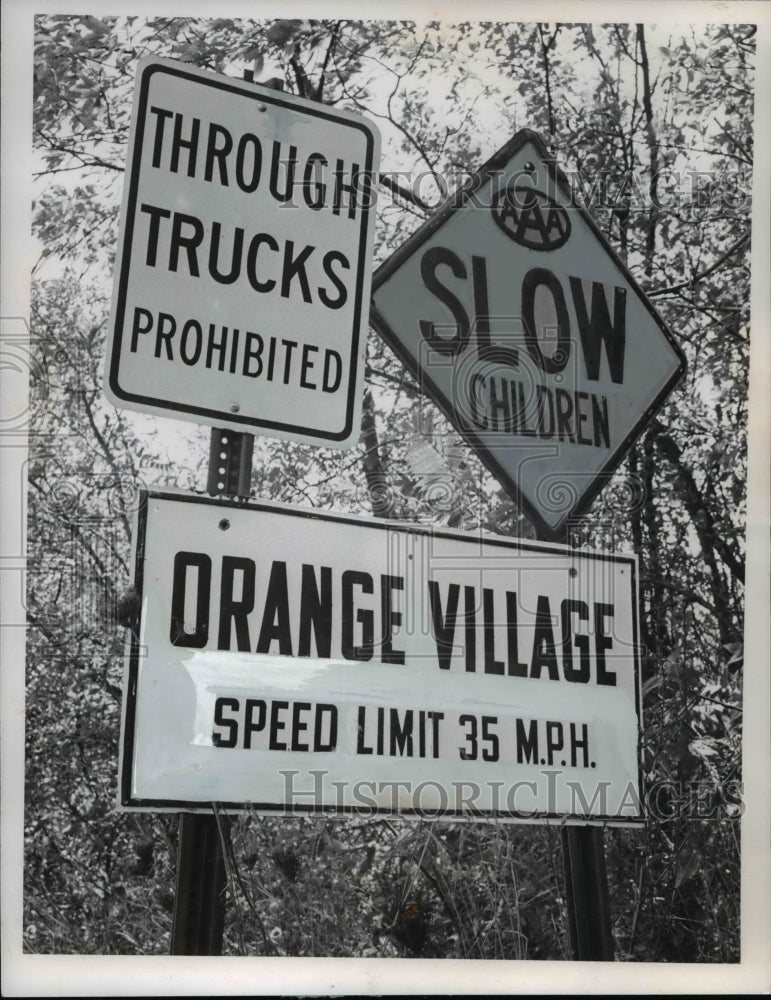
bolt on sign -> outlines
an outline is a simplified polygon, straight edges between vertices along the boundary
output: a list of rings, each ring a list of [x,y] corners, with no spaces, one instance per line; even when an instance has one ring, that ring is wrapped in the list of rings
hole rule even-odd
[[[634,555],[610,555],[551,544],[349,516],[262,502],[234,503],[186,493],[142,492],[135,537],[135,583],[141,603],[140,624],[130,643],[123,704],[120,806],[130,810],[206,810],[212,800],[231,810],[371,812],[500,818],[522,822],[551,819],[632,823],[641,818],[638,742],[640,730],[637,565]]]
[[[540,531],[549,537],[559,537],[570,518],[584,512],[684,371],[685,358],[643,292],[587,214],[572,198],[570,184],[535,133],[521,130],[378,269],[373,280],[372,323],[497,478],[516,497]]]
[[[375,211],[373,177],[379,163],[379,135],[374,126],[361,116],[167,60],[154,58],[141,61],[137,77],[114,287],[105,383],[108,398],[117,406],[244,431],[335,447],[349,447],[358,442]]]

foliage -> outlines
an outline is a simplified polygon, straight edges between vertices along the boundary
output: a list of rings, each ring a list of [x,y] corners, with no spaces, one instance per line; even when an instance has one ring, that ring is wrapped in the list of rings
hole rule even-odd
[[[99,378],[134,73],[140,56],[156,53],[229,74],[277,72],[293,92],[372,115],[385,136],[376,259],[383,260],[454,186],[524,124],[544,133],[594,217],[653,299],[688,355],[689,375],[574,535],[593,545],[635,549],[641,560],[645,650],[643,763],[649,785],[665,791],[645,830],[605,833],[618,958],[734,962],[738,956],[742,601],[752,108],[753,27],[734,25],[674,32],[634,25],[379,22],[49,16],[37,18],[34,131],[40,164],[34,228],[42,246],[32,300],[34,432],[29,463],[29,638],[27,668],[25,948],[38,953],[163,953],[169,949],[177,818],[115,813],[121,674],[121,595],[127,587],[131,514],[140,482],[200,488],[207,446],[200,431],[175,425],[171,442],[152,422],[104,404]],[[397,820],[277,820],[248,816],[227,822],[229,888],[226,950],[233,954],[565,958],[567,953],[560,837],[549,827],[410,823]],[[531,536],[533,528],[455,436],[381,342],[370,337],[362,443],[345,457],[291,443],[256,442],[252,493],[280,500]]]

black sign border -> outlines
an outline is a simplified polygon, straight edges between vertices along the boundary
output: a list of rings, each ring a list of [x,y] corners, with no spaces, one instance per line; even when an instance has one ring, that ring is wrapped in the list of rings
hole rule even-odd
[[[568,180],[538,134],[528,128],[519,131],[478,170],[462,190],[454,194],[377,269],[373,277],[370,323],[419,384],[426,387],[428,394],[443,414],[544,537],[556,541],[562,540],[568,527],[585,513],[606,484],[610,475],[619,467],[647,425],[685,373],[686,357],[646,295],[585,209],[574,201]],[[532,144],[546,167],[550,178],[568,200],[570,210],[579,213],[605,251],[637,295],[673,350],[680,364],[605,464],[595,472],[592,480],[580,494],[576,503],[554,527],[546,522],[539,511],[490,452],[481,437],[471,428],[462,426],[457,420],[454,404],[445,396],[426,371],[421,371],[419,362],[405,346],[375,305],[375,293],[430,238],[441,228],[458,209],[462,208],[486,182],[502,171],[513,157],[528,143]]]
[[[576,823],[628,827],[646,823],[642,754],[643,723],[641,693],[641,666],[643,650],[639,633],[639,597],[636,560],[634,556],[578,550],[568,546],[513,537],[484,535],[485,544],[552,554],[557,550],[586,559],[627,564],[629,568],[632,599],[632,649],[635,683],[635,708],[638,722],[637,731],[638,796],[641,808],[641,815],[629,817],[556,813],[525,813],[501,810],[444,810],[440,811],[367,807],[367,814],[473,820],[503,820],[537,823]],[[392,530],[449,539],[462,539],[470,533],[424,525],[350,515],[345,513],[281,505],[264,501],[214,498],[204,495],[153,489],[140,489],[134,529],[134,589],[142,606],[148,506],[154,499],[210,506],[218,509],[262,511],[325,522],[330,521],[379,530]],[[119,804],[122,809],[142,811],[177,811],[211,813],[212,802],[133,797],[131,787],[135,742],[136,707],[139,671],[143,650],[140,641],[141,628],[139,619],[131,636],[123,689],[123,703],[119,774]],[[296,804],[220,801],[215,804],[224,811],[306,815],[363,814],[358,806],[318,806]]]
[[[215,410],[191,402],[184,404],[126,391],[120,386],[119,375],[131,255],[150,82],[155,74],[161,73],[249,98],[259,103],[303,113],[357,130],[364,134],[366,142],[365,176],[373,179],[374,136],[368,123],[362,118],[361,123],[344,119],[323,104],[303,109],[282,97],[281,92],[213,74],[210,79],[164,61],[154,61],[140,68],[133,150],[120,253],[120,266],[108,372],[108,384],[116,399],[163,411],[170,417],[182,414],[203,417],[218,426],[222,423],[243,425],[244,432],[254,427],[266,433],[271,430],[319,439],[319,443],[344,441],[352,435],[358,382],[363,362],[359,355],[362,321],[364,275],[366,270],[369,228],[374,225],[375,198],[372,183],[367,190],[367,203],[361,206],[361,213],[351,350],[351,361],[344,429],[339,432],[323,432],[316,427],[284,422],[264,420],[223,410]]]

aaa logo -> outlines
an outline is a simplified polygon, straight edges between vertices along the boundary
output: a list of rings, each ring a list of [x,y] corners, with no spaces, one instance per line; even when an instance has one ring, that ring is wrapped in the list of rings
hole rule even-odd
[[[522,185],[511,185],[495,195],[491,209],[495,222],[506,235],[519,244],[528,248],[541,251],[555,250],[565,244],[571,233],[570,220],[564,208],[548,195],[533,188]]]

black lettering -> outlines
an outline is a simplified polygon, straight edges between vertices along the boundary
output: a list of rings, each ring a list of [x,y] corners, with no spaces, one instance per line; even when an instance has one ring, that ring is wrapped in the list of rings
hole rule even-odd
[[[260,633],[256,649],[256,653],[268,653],[273,640],[278,642],[280,655],[292,655],[292,642],[291,637],[286,562],[276,560],[272,564]]]
[[[567,440],[573,442],[575,439],[575,429],[573,415],[574,407],[572,394],[566,390],[561,388],[555,388],[554,393],[557,424],[557,433],[559,440]]]
[[[300,375],[300,386],[309,389],[314,390],[318,387],[307,380],[308,371],[314,367],[314,363],[309,356],[312,353],[317,353],[318,349],[315,345],[305,344],[302,350],[302,357]]]
[[[311,710],[311,704],[303,702],[294,702],[292,712],[292,732],[291,749],[294,751],[309,751],[309,744],[300,742],[300,734],[308,730],[308,723],[300,721],[300,712]]]
[[[598,403],[598,398],[593,394],[591,398],[592,404],[592,414],[594,430],[594,445],[598,446],[602,443],[606,448],[610,447],[609,423],[607,401],[606,396],[598,397],[602,401]]]
[[[537,398],[537,417],[538,423],[537,428],[539,437],[553,437],[555,430],[555,418],[553,398],[551,390],[547,387],[539,384],[536,388]]]
[[[490,391],[489,408],[490,421],[492,430],[511,430],[511,412],[509,402],[509,395],[507,391],[507,384],[505,379],[492,376],[489,380]]]
[[[285,728],[286,722],[279,719],[279,713],[287,709],[289,702],[276,700],[271,703],[269,738],[269,750],[288,750],[287,744],[279,741],[279,735]]]
[[[269,189],[272,196],[279,202],[286,202],[290,200],[294,184],[294,178],[297,160],[297,147],[290,145],[289,150],[289,157],[286,161],[281,159],[281,145],[280,141],[274,141],[272,151]],[[280,166],[285,166],[285,179],[283,192],[278,190],[279,170]]]
[[[181,360],[188,366],[196,364],[201,354],[203,343],[203,336],[200,324],[195,319],[190,319],[185,324],[182,330],[180,339],[179,352]],[[194,337],[194,344],[192,352],[188,352],[188,340],[192,333]]]
[[[265,727],[267,715],[267,707],[265,701],[258,699],[250,699],[245,701],[244,723],[243,746],[246,749],[250,749],[252,744],[252,733],[261,732]],[[254,710],[257,709],[257,720],[254,719]]]
[[[487,275],[485,258],[472,255],[472,283],[474,306],[474,328],[477,344],[480,349],[480,356],[484,356],[485,352],[491,348],[490,333],[490,312],[489,308]]]
[[[403,724],[399,718],[399,710],[395,708],[390,708],[390,747],[389,752],[391,756],[413,755],[413,710],[406,710]]]
[[[167,210],[143,203],[140,207],[140,211],[151,216],[150,221],[148,239],[146,261],[147,266],[156,267],[157,251],[160,223],[160,218],[171,218],[171,212]]]
[[[285,243],[281,288],[281,297],[290,298],[292,282],[296,276],[300,283],[303,300],[307,303],[313,302],[305,266],[306,262],[315,249],[314,245],[306,245],[295,258],[294,255],[294,243],[291,239]]]
[[[238,357],[239,329],[234,327],[233,331],[229,370],[232,375],[236,370]],[[214,328],[213,323],[210,326],[210,347],[207,353],[207,367],[210,367],[211,357],[211,344],[212,332]],[[223,327],[223,336],[225,344],[227,343],[227,327]],[[219,370],[223,370],[222,363],[224,355],[224,349],[220,362]],[[249,331],[247,331],[247,336],[249,335]]]
[[[626,292],[624,288],[614,287],[613,321],[611,322],[604,286],[599,282],[592,282],[591,305],[591,317],[587,313],[582,280],[577,277],[569,277],[583,350],[587,378],[597,381],[600,377],[600,363],[602,347],[604,345],[612,382],[623,385],[625,348],[625,316]]]
[[[327,161],[321,153],[313,152],[307,159],[303,176],[303,194],[306,205],[313,210],[320,210],[324,204],[326,192],[326,185],[322,183],[319,177],[320,171],[318,167],[327,167]]]
[[[334,174],[334,186],[333,215],[339,215],[343,201],[343,191],[349,195],[348,200],[347,214],[349,219],[354,219],[356,215],[357,203],[359,168],[358,164],[352,164],[350,184],[344,183],[343,179],[346,175],[344,160],[337,159]]]
[[[298,346],[297,342],[284,339],[281,342],[285,349],[285,356],[283,380],[283,384],[288,384],[291,367],[291,360],[294,349]]]
[[[278,244],[274,238],[269,234],[262,233],[255,236],[250,243],[247,254],[247,275],[250,285],[257,291],[263,293],[269,292],[276,286],[276,281],[272,279],[264,281],[260,281],[257,276],[256,266],[257,262],[257,254],[261,245],[266,244],[272,251],[277,252],[279,248]]]
[[[487,428],[487,419],[484,414],[485,408],[483,397],[484,387],[487,378],[481,373],[476,371],[472,373],[469,383],[469,400],[471,411],[471,418],[473,422],[478,428],[483,429]]]
[[[530,677],[540,677],[542,671],[545,666],[551,680],[559,680],[551,613],[548,597],[539,594],[537,606]]]
[[[357,716],[357,741],[356,754],[373,754],[373,748],[364,745],[366,710],[365,706],[359,706]]]
[[[588,742],[588,728],[587,724],[581,724],[583,739],[578,739],[576,733],[576,724],[571,722],[570,727],[571,766],[577,766],[577,756],[576,752],[579,746],[582,748],[583,763],[579,766],[589,767]]]
[[[161,350],[162,344],[166,349],[166,356],[168,360],[173,360],[173,354],[171,345],[171,341],[176,333],[176,321],[172,315],[165,313],[159,313],[154,356],[158,359],[161,355]]]
[[[580,391],[576,393],[576,413],[578,418],[577,423],[577,440],[580,445],[592,445],[592,439],[585,436],[583,432],[583,424],[588,420],[588,414],[581,409],[581,404],[589,399],[589,393]]]
[[[131,338],[131,345],[130,349],[133,354],[137,351],[138,341],[139,335],[148,333],[152,329],[153,323],[153,317],[150,311],[139,307],[135,307]],[[142,325],[142,319],[145,319],[147,325]]]
[[[187,173],[188,177],[194,177],[197,155],[198,142],[200,127],[200,120],[194,117],[192,121],[189,138],[182,138],[182,128],[183,116],[180,112],[174,115],[174,123],[170,167],[170,171],[174,173],[178,172],[180,150],[185,149],[188,153],[188,160]]]
[[[436,581],[428,580],[428,586],[434,636],[436,642],[439,667],[446,670],[450,669],[457,618],[457,613],[460,590],[460,584],[449,583],[446,612],[443,616],[439,586]]]
[[[526,273],[522,286],[522,321],[525,332],[525,340],[528,351],[539,368],[549,374],[564,370],[570,355],[570,321],[561,284],[556,276],[546,268],[533,268]],[[535,321],[535,291],[540,286],[547,286],[552,296],[557,316],[557,343],[553,354],[549,356],[543,354],[541,348]]]
[[[212,732],[212,742],[215,747],[232,748],[237,746],[238,732],[238,725],[237,720],[224,718],[223,711],[227,709],[233,712],[237,712],[239,707],[239,699],[228,697],[218,697],[215,702],[214,713],[214,724],[219,727],[226,727],[229,731],[227,737],[218,732]]]
[[[604,618],[614,618],[615,609],[613,604],[595,603],[594,609],[595,655],[597,667],[597,683],[602,685],[615,686],[617,682],[615,672],[607,670],[606,665],[605,651],[613,647],[612,636],[605,631]]]
[[[476,668],[476,600],[474,587],[466,585],[464,589],[464,613],[465,635],[465,668],[467,672],[474,672]]]
[[[357,609],[356,614],[356,622],[361,625],[362,641],[361,645],[354,645],[354,622],[353,591],[354,586],[359,586],[364,594],[372,594],[374,590],[372,575],[361,571],[347,570],[342,573],[342,627],[341,650],[345,659],[369,661],[373,658],[374,616],[372,611],[367,609]]]
[[[230,262],[230,270],[226,274],[219,271],[219,249],[221,237],[221,224],[215,221],[212,225],[211,239],[209,257],[209,273],[214,280],[223,284],[233,284],[240,275],[244,240],[244,230],[239,227],[234,227],[233,245]]]
[[[316,708],[316,712],[314,730],[314,746],[313,748],[315,752],[326,752],[333,751],[336,747],[337,742],[338,720],[338,712],[335,705],[319,703]],[[329,717],[329,737],[327,743],[322,740],[324,720],[325,714]]]
[[[504,661],[495,659],[495,632],[494,609],[494,591],[490,588],[483,588],[483,620],[485,673],[504,675]]]
[[[470,336],[470,321],[463,305],[453,293],[437,279],[436,270],[441,265],[446,265],[456,278],[467,279],[467,270],[461,259],[452,251],[443,247],[432,247],[421,257],[420,268],[421,277],[427,289],[448,308],[456,324],[455,334],[451,337],[440,336],[434,323],[424,320],[418,320],[421,334],[434,350],[443,355],[454,356],[464,350]]]
[[[381,578],[381,626],[383,631],[380,660],[384,663],[404,664],[405,660],[404,650],[394,650],[392,645],[393,639],[393,628],[400,625],[402,621],[402,612],[393,610],[392,591],[397,590],[404,591],[404,578],[383,574]]]
[[[498,720],[497,716],[489,716],[485,715],[481,717],[482,742],[489,743],[489,749],[483,746],[482,753],[482,760],[494,762],[498,760],[500,755],[499,744],[499,740],[497,734],[491,731],[491,727],[497,725]]]
[[[332,571],[330,567],[319,567],[320,585],[317,581],[313,565],[302,564],[299,637],[298,642],[298,656],[311,656],[311,628],[313,631],[317,656],[322,658],[329,657],[331,653],[332,607]]]
[[[445,716],[443,712],[432,711],[427,713],[432,725],[432,755],[434,759],[438,759],[439,755],[439,725]]]
[[[563,727],[561,722],[546,722],[547,764],[549,765],[553,764],[553,754],[564,748]]]
[[[176,272],[178,268],[179,258],[179,251],[183,248],[187,251],[188,269],[191,276],[199,277],[200,275],[196,250],[204,239],[204,227],[202,222],[195,217],[181,213],[174,213],[172,224],[171,240],[169,255],[169,270]],[[182,230],[183,226],[190,226],[193,231],[191,235],[183,235]]]
[[[219,183],[223,186],[228,186],[227,168],[226,159],[233,147],[233,140],[227,129],[217,124],[210,124],[209,128],[204,171],[204,179],[207,183],[212,181],[213,175],[214,160],[217,160],[219,175]],[[221,146],[217,145],[217,138],[222,138],[223,142]]]
[[[236,155],[236,181],[239,188],[246,193],[252,193],[259,185],[262,163],[262,149],[259,139],[251,133],[245,133],[240,137]],[[249,158],[251,162],[248,175],[245,171],[245,162]],[[247,157],[247,148],[251,148],[251,157]]]
[[[250,377],[257,377],[261,374],[263,367],[261,358],[264,346],[262,337],[258,334],[247,330],[245,340],[242,368],[242,375]],[[251,361],[256,359],[257,365],[257,370],[253,372],[251,369]]]
[[[157,107],[151,107],[150,111],[157,116],[153,151],[152,166],[156,168],[160,167],[164,132],[166,120],[172,117],[173,112]]]
[[[516,760],[517,764],[524,763],[538,764],[538,735],[536,720],[530,720],[529,727],[527,733],[522,719],[516,718]]]
[[[207,369],[211,369],[214,351],[218,353],[218,370],[223,372],[225,363],[225,357],[228,340],[228,327],[221,327],[221,339],[216,341],[215,334],[216,328],[214,323],[209,324],[205,365]],[[239,330],[234,331],[234,338],[237,343]]]
[[[526,677],[528,673],[528,664],[518,662],[519,657],[518,646],[518,606],[517,593],[506,591],[507,638],[507,672],[509,676],[515,676]]]
[[[577,614],[580,621],[589,621],[589,607],[582,601],[570,599],[562,600],[560,612],[561,617],[563,673],[566,681],[581,683],[587,683],[590,679],[589,639],[587,635],[577,634],[573,637],[571,615]],[[580,658],[580,666],[574,666],[573,655],[573,645],[579,650]]]
[[[460,748],[459,753],[461,759],[466,760],[476,760],[478,756],[478,741],[477,730],[478,726],[476,716],[469,714],[463,714],[459,716],[459,724],[468,727],[468,731],[464,734],[469,747]]]
[[[232,628],[235,624],[236,636],[236,648],[240,651],[251,651],[251,643],[249,634],[248,615],[254,610],[256,569],[254,560],[241,557],[224,556],[222,562],[220,597],[219,605],[220,609],[217,649],[222,650],[231,650]],[[240,598],[236,599],[234,595],[235,572],[241,574]]]
[[[342,360],[340,355],[332,349],[328,349],[325,353],[325,357],[322,382],[322,388],[324,392],[335,392],[340,385],[342,377]]]
[[[203,648],[208,641],[212,559],[207,554],[187,551],[180,551],[174,556],[170,627],[170,641],[172,645],[190,648]],[[185,612],[188,569],[197,569],[196,588],[196,610],[193,631],[188,633],[185,629]]]
[[[350,263],[347,257],[340,251],[328,251],[322,259],[322,267],[326,276],[331,279],[338,293],[336,297],[331,296],[326,288],[322,287],[317,288],[319,298],[324,305],[331,309],[341,308],[347,300],[348,292],[346,287],[339,275],[334,272],[331,265],[338,263],[343,270],[350,270]]]

